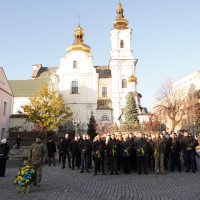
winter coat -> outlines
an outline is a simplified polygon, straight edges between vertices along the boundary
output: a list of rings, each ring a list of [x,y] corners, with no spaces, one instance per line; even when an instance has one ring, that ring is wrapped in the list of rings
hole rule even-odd
[[[69,150],[70,139],[68,138],[69,139],[64,138],[61,144],[61,147],[63,154],[67,154],[67,153]]]
[[[46,145],[47,147],[48,153],[48,157],[49,157],[53,156],[56,152],[56,145],[54,141],[49,141],[49,143],[48,141]]]
[[[73,154],[78,154],[80,150],[79,149],[79,142],[75,140],[72,140],[69,145],[69,151]]]
[[[143,138],[135,138],[135,139],[134,143],[137,154],[138,157],[147,156],[148,156],[148,148],[146,140]]]
[[[10,148],[8,144],[9,143],[4,143],[6,144],[0,144],[0,159],[7,160],[8,160],[8,155]]]

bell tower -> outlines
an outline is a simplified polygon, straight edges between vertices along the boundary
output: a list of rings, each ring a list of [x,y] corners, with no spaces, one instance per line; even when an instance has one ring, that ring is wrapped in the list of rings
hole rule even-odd
[[[112,76],[112,95],[113,117],[113,121],[116,122],[123,113],[123,110],[126,104],[126,96],[131,90],[137,93],[136,88],[137,83],[137,79],[135,73],[136,69],[137,59],[133,56],[133,52],[131,46],[132,34],[132,30],[128,26],[128,20],[124,16],[124,10],[120,1],[117,6],[116,13],[116,17],[113,23],[113,28],[110,35],[111,45],[109,65],[111,70]]]

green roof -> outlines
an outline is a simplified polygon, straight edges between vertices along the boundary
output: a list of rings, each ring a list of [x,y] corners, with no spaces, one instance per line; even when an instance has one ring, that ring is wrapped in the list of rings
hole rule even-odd
[[[28,97],[32,96],[33,93],[39,90],[39,89],[42,85],[43,84],[48,82],[48,80],[46,79],[35,79],[31,80],[9,80],[9,83],[13,92],[15,98],[16,97]]]

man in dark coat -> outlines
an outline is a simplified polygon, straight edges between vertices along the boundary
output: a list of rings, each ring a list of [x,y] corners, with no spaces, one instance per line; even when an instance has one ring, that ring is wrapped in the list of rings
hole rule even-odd
[[[72,170],[74,170],[75,160],[76,162],[77,169],[78,168],[80,168],[80,158],[79,156],[80,152],[79,154],[80,149],[79,148],[79,143],[78,138],[76,135],[75,138],[72,140],[71,141],[69,145],[69,150],[72,160]]]
[[[67,134],[66,132],[65,137],[62,142],[61,146],[62,150],[62,162],[63,164],[62,169],[65,168],[66,159],[66,155],[68,158],[68,165],[70,169],[71,167],[71,160],[69,152],[69,147],[70,141],[68,132]]]
[[[174,134],[176,133],[172,133],[170,136],[169,140],[168,138],[169,151],[170,167],[170,171],[173,172],[175,168],[175,166],[177,166],[179,173],[181,170],[181,162],[180,158],[181,150],[181,144],[176,135]]]
[[[21,138],[19,134],[16,139],[17,150],[18,149],[20,149],[21,142]]]
[[[88,173],[89,171],[89,162],[91,150],[92,146],[91,148],[91,143],[90,141],[86,139],[86,135],[83,135],[82,139],[79,144],[80,152],[81,150],[81,169],[80,173],[83,173],[85,169]]]
[[[95,170],[94,175],[97,175],[98,168],[99,170],[101,166],[102,174],[105,175],[105,171],[104,162],[105,158],[104,156],[106,147],[105,142],[101,139],[100,135],[97,135],[92,147],[93,154],[95,165]]]
[[[49,162],[49,166],[51,166],[51,159],[53,162],[54,167],[55,165],[55,160],[56,146],[55,142],[50,138],[46,145],[47,145],[48,155]]]
[[[142,133],[138,133],[138,134],[134,142],[134,143],[136,150],[137,154],[137,158],[138,164],[137,163],[138,169],[138,174],[140,175],[142,171],[142,167],[144,171],[144,174],[148,175],[147,168],[147,162],[148,152],[147,143],[145,139],[143,134]]]
[[[193,138],[193,136],[190,136],[188,132],[186,131],[185,130],[184,135],[181,139],[181,144],[183,149],[184,157],[186,168],[186,173],[187,171],[188,173],[191,168],[193,173],[197,172],[196,171],[195,164],[195,149],[197,145],[198,147],[198,141]]]
[[[61,138],[57,145],[57,147],[59,154],[59,165],[61,163],[63,154],[62,150],[62,146],[63,138]]]
[[[131,169],[130,164],[130,144],[128,140],[128,135],[126,134],[123,135],[123,140],[121,144],[122,152],[122,167],[125,174],[131,173],[130,172],[130,167]]]
[[[119,147],[118,149],[118,145],[116,141],[114,133],[113,135],[112,133],[111,138],[108,142],[107,147],[108,152],[110,161],[110,175],[113,175],[114,171],[116,175],[118,175],[117,164],[117,156],[119,152],[118,151]]]
[[[1,140],[0,147],[0,177],[1,177],[5,176],[6,166],[6,162],[8,159],[8,154],[10,149],[6,139],[5,138]]]

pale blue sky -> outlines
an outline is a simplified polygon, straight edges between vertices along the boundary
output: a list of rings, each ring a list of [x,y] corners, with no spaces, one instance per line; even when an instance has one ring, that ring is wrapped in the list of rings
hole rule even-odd
[[[17,79],[29,79],[31,76],[33,64],[40,63],[44,66],[59,66],[59,57],[63,56],[66,48],[73,42],[73,30],[77,26],[79,13],[81,20],[81,25],[85,31],[85,43],[91,46],[94,60],[94,65],[108,65],[110,46],[110,31],[113,26],[113,21],[117,13],[115,13],[118,0],[14,0],[0,0],[0,64],[4,69],[9,80]],[[169,78],[175,80],[200,68],[200,0],[121,0],[123,5],[125,18],[129,20],[129,27],[133,29],[133,34],[132,47],[134,55],[139,60],[137,65],[138,91],[143,95],[142,102],[143,106],[149,107],[153,102],[161,83]]]

